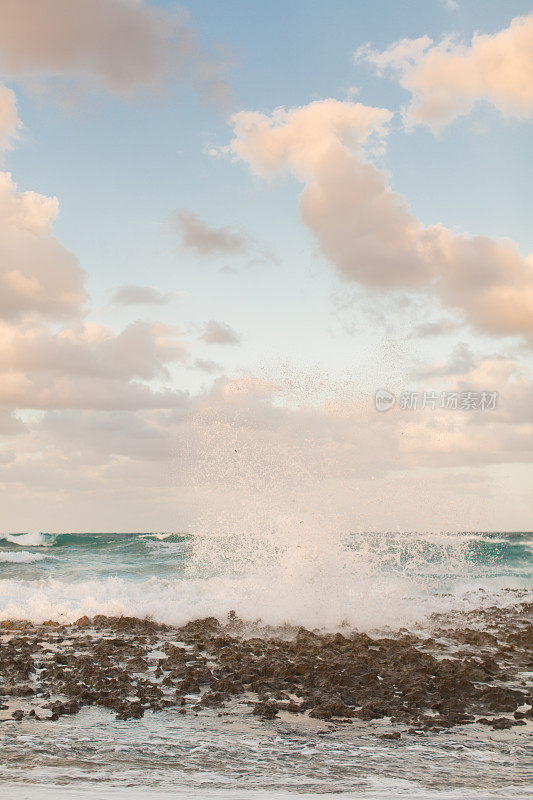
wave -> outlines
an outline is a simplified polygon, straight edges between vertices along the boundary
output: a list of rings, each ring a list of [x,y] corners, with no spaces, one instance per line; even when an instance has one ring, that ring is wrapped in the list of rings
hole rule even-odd
[[[156,541],[162,544],[180,543],[189,540],[191,535],[183,533],[98,533],[94,534],[88,533],[54,533],[32,532],[15,534],[5,533],[0,533],[0,543],[12,544],[24,547],[52,547],[74,545],[87,547],[88,546],[101,547],[121,545],[142,541]]]
[[[348,594],[336,592],[334,586],[322,586],[312,581],[297,592],[289,586],[266,581],[262,575],[245,577],[215,577],[208,579],[165,579],[153,577],[147,580],[134,582],[115,577],[71,583],[50,578],[35,581],[7,579],[0,581],[0,619],[26,619],[38,624],[50,619],[68,624],[85,615],[91,617],[96,615],[148,617],[165,624],[180,625],[197,618],[212,616],[224,620],[232,609],[243,619],[278,626],[286,624],[333,630],[348,626],[369,632],[386,628],[421,626],[430,614],[464,611],[497,605],[503,607],[533,599],[533,593],[523,589],[498,588],[484,589],[475,584],[463,585],[453,593],[431,595],[423,593],[407,592],[405,583],[395,580],[359,581]]]
[[[113,535],[108,534],[68,533],[56,533],[33,532],[29,533],[20,533],[14,534],[4,533],[0,533],[0,544],[4,543],[12,544],[24,547],[49,547],[66,546],[76,544],[86,546],[106,544]],[[119,534],[118,536],[130,537],[132,534]]]
[[[180,544],[191,540],[195,538],[191,534],[181,533],[149,533],[151,534],[142,535],[141,538],[147,540],[156,540],[156,542],[163,544]]]
[[[20,563],[24,564],[28,563],[32,563],[44,560],[48,558],[46,555],[38,553],[32,553],[25,551],[20,552],[8,552],[0,553],[0,563]]]
[[[0,534],[0,541],[4,541],[13,544],[24,547],[48,547],[53,546],[56,542],[58,534],[51,534],[39,532],[31,532],[33,533],[17,534]]]
[[[178,544],[195,541],[199,537],[195,534],[170,532],[162,533],[153,532],[109,533],[57,533],[31,532],[29,533],[0,533],[0,543],[13,544],[24,547],[44,547],[76,545],[104,547],[108,545],[115,545],[141,541],[162,544]],[[352,533],[350,538],[357,538],[361,535],[370,542],[375,538],[393,543],[404,541],[429,541],[434,545],[449,545],[479,543],[485,546],[502,546],[511,547],[522,546],[528,548],[533,545],[532,533],[491,534],[462,532],[423,532],[411,531],[402,533],[394,532],[367,532],[357,535]]]

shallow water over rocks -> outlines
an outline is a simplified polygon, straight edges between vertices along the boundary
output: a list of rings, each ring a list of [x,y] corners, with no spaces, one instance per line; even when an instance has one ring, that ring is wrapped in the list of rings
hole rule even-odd
[[[379,790],[380,781],[405,782],[404,792],[464,791],[463,798],[485,790],[488,796],[520,796],[533,781],[530,739],[533,728],[530,678],[533,670],[531,606],[518,602],[508,607],[432,618],[423,630],[368,635],[349,630],[333,633],[286,627],[279,629],[244,622],[233,615],[223,623],[211,617],[176,628],[134,618],[86,617],[71,625],[5,622],[1,632],[0,734],[4,756],[0,775],[3,781],[55,783],[116,787],[148,784],[153,788],[238,789],[372,793]]]

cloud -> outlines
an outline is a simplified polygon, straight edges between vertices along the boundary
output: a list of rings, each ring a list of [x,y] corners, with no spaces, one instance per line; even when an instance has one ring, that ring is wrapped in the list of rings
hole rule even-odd
[[[190,250],[201,256],[214,255],[231,255],[243,253],[247,249],[248,243],[245,237],[238,234],[226,227],[220,228],[209,227],[195,213],[184,210],[180,210],[175,213],[174,221],[176,229],[180,237],[182,248]]]
[[[473,354],[469,346],[465,343],[461,341],[454,349],[451,360],[446,365],[431,365],[413,373],[413,378],[431,378],[445,376],[467,375],[474,367],[476,362]]]
[[[415,326],[413,331],[413,335],[419,338],[425,338],[442,335],[455,330],[460,327],[457,321],[449,319],[443,319],[426,323]]]
[[[132,411],[82,411],[66,410],[47,412],[40,423],[35,427],[39,435],[43,435],[56,446],[74,455],[78,463],[94,464],[101,466],[117,456],[142,461],[163,461],[171,458],[173,452],[169,446],[168,419],[155,411],[142,414]],[[184,396],[180,405],[186,408],[187,401]]]
[[[25,424],[10,410],[0,409],[0,436],[9,436],[18,434],[25,430]]]
[[[245,233],[238,233],[230,227],[215,228],[208,225],[199,218],[195,213],[184,210],[177,210],[170,221],[171,228],[177,232],[182,249],[190,251],[201,257],[220,257],[225,256],[246,257],[245,268],[252,268],[263,264],[274,265],[279,264],[279,259],[273,251]],[[240,267],[226,264],[221,268],[220,272],[229,274],[242,272],[242,261]]]
[[[209,57],[203,50],[195,30],[189,25],[184,11],[166,10],[139,0],[7,0],[0,0],[0,69],[5,76],[34,83],[72,80],[79,86],[108,91],[115,95],[128,96],[141,89],[153,91],[176,77],[187,81],[207,100],[226,101],[229,91],[225,77],[226,63]]]
[[[124,285],[116,288],[113,294],[110,302],[115,305],[127,306],[132,305],[163,305],[169,303],[177,293],[173,292],[165,293],[154,287],[150,287],[133,285]]]
[[[18,422],[8,413],[15,409],[86,408],[129,408],[171,407],[180,401],[181,393],[165,390],[153,391],[150,382],[170,380],[168,365],[189,357],[180,331],[174,327],[136,321],[117,334],[102,325],[82,323],[86,294],[84,283],[85,275],[77,260],[52,233],[52,224],[58,212],[58,200],[31,191],[19,192],[9,173],[0,172],[0,406],[3,429],[9,423],[9,433],[17,430]],[[72,327],[60,327],[57,323],[65,324],[67,318]]]
[[[0,151],[11,149],[13,139],[15,139],[21,126],[21,122],[18,115],[16,99],[14,92],[3,84],[0,83]]]
[[[500,400],[496,411],[427,410],[412,412],[395,409],[385,414],[376,412],[372,396],[351,397],[334,386],[328,386],[323,396],[306,392],[305,398],[296,399],[293,384],[275,383],[249,376],[236,379],[224,377],[217,380],[210,391],[191,400],[190,412],[193,424],[181,430],[187,442],[186,451],[200,459],[200,473],[195,472],[196,464],[182,463],[186,477],[225,487],[251,487],[262,493],[266,488],[290,498],[307,487],[324,498],[324,486],[333,493],[335,484],[353,498],[354,487],[365,479],[385,479],[389,473],[402,476],[400,483],[404,492],[404,476],[423,465],[432,470],[529,461],[533,448],[533,385],[530,376],[511,359],[486,357],[472,360],[469,369],[460,375],[436,374],[429,382],[450,391],[498,391]],[[190,435],[198,437],[197,454],[189,439]],[[420,501],[420,487],[413,476],[415,494]]]
[[[510,359],[478,359],[470,372],[444,384],[444,388],[491,389],[500,391],[501,402],[495,412],[426,411],[410,412],[395,409],[383,415],[375,411],[372,397],[351,397],[333,387],[297,398],[294,393],[294,374],[286,385],[248,376],[235,379],[220,377],[210,389],[193,397],[182,394],[169,409],[126,410],[54,409],[30,424],[18,437],[16,457],[0,465],[0,496],[6,525],[17,523],[17,529],[39,527],[32,514],[46,515],[49,528],[83,529],[83,515],[90,512],[96,529],[196,529],[204,511],[214,517],[215,526],[239,507],[246,516],[235,516],[240,526],[256,522],[255,512],[266,510],[266,522],[297,523],[317,509],[330,516],[330,523],[344,530],[346,510],[349,518],[346,529],[385,529],[440,526],[444,517],[448,528],[478,527],[480,519],[497,527],[493,513],[507,495],[508,486],[495,490],[489,472],[481,470],[474,487],[468,486],[468,475],[449,470],[530,461],[533,444],[533,399],[531,381]],[[508,520],[508,507],[504,503],[499,525]],[[457,498],[457,482],[461,482],[460,502]]]
[[[194,367],[199,370],[208,374],[213,374],[219,372],[223,372],[223,367],[218,363],[214,361],[210,360],[200,359],[196,359],[194,363]]]
[[[78,378],[70,374],[54,376],[41,373],[31,373],[27,375],[14,375],[4,380],[0,390],[0,404],[6,408],[47,410],[52,409],[111,410],[131,410],[157,408],[166,409],[179,405],[182,401],[184,393],[178,390],[155,390],[144,383],[134,380],[121,380],[110,378],[82,376]]]
[[[183,393],[159,387],[170,379],[169,364],[188,359],[188,351],[180,329],[158,323],[134,322],[118,333],[104,326],[83,321],[87,296],[84,284],[85,275],[74,255],[66,250],[53,233],[52,226],[58,211],[58,200],[29,191],[19,192],[9,173],[0,173],[0,433],[20,433],[22,423],[11,414],[14,409],[118,409],[171,408],[182,402]],[[144,287],[123,287],[132,300],[132,289],[147,299]],[[11,116],[4,132],[15,130],[17,117]],[[151,300],[164,298],[163,294],[149,289]]]
[[[158,323],[139,322],[130,324],[118,334],[114,334],[108,327],[92,323],[71,329],[63,329],[54,334],[47,326],[30,324],[14,326],[0,323],[0,373],[15,371],[67,371],[73,375],[97,375],[103,377],[136,378],[147,380],[167,376],[163,364],[185,358],[187,352],[178,329]]]
[[[270,116],[255,112],[240,112],[231,117],[235,135],[229,150],[256,173],[266,177],[289,170],[305,185],[298,204],[303,221],[316,237],[325,256],[333,262],[342,278],[379,289],[409,289],[434,294],[443,305],[462,310],[466,321],[481,330],[499,334],[531,334],[533,330],[533,260],[522,258],[513,242],[486,237],[454,234],[440,224],[425,227],[411,211],[405,198],[391,189],[387,174],[367,160],[368,150],[376,136],[382,138],[391,115],[387,110],[325,99],[300,108],[278,109]]]
[[[533,449],[533,384],[531,374],[511,358],[492,356],[471,359],[468,370],[458,363],[456,352],[449,363],[434,368],[427,377],[436,388],[461,392],[498,392],[497,409],[490,411],[476,412],[470,411],[438,413],[429,410],[427,420],[413,419],[406,436],[410,438],[410,448],[413,454],[417,453],[421,464],[438,464],[442,467],[452,464],[458,465],[479,464],[530,463]],[[452,376],[452,372],[458,370],[460,374]]]
[[[385,51],[376,51],[367,44],[356,51],[354,60],[370,62],[380,74],[390,73],[398,77],[400,84],[411,93],[412,99],[404,114],[407,125],[426,124],[436,131],[458,117],[468,114],[481,100],[490,103],[505,116],[529,118],[533,115],[533,15],[513,18],[508,28],[491,35],[474,34],[470,45],[461,44],[453,37],[446,37],[437,43],[427,36],[416,39],[403,39],[391,45]]]
[[[51,231],[51,225],[58,212],[58,198],[48,198],[30,191],[19,193],[9,173],[0,172],[0,317],[7,318],[28,314],[60,318],[78,313],[86,299],[84,287],[84,274],[75,256],[67,251]]]
[[[369,107],[359,103],[344,102],[333,99],[311,102],[306,106],[289,109],[277,108],[270,116],[256,112],[243,111],[233,115],[230,120],[234,127],[235,137],[230,145],[230,151],[250,165],[255,173],[266,177],[288,168],[302,181],[306,181],[341,145],[349,152],[361,148],[374,136],[384,137],[393,114],[386,109]]]
[[[460,391],[496,391],[499,395],[498,409],[491,412],[490,423],[500,425],[531,424],[533,433],[533,381],[530,371],[512,357],[498,354],[484,355],[475,354],[470,347],[463,343],[455,347],[449,359],[444,363],[438,363],[412,374],[412,378],[416,381],[423,377],[440,388]],[[487,416],[466,415],[471,424],[476,425],[481,421],[487,421]],[[519,431],[514,430],[513,439]]]
[[[90,324],[53,333],[47,326],[33,323],[0,324],[0,406],[4,408],[136,408],[173,406],[180,395],[169,391],[155,392],[144,382],[170,378],[166,365],[185,359],[188,353],[177,329],[157,323],[136,322],[128,326],[117,335],[105,326]]]
[[[240,342],[240,336],[228,325],[225,323],[211,320],[206,323],[204,332],[201,337],[207,344],[236,344]]]

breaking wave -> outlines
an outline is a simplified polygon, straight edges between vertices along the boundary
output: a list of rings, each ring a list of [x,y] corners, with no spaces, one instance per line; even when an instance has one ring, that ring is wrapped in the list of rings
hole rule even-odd
[[[518,602],[532,585],[531,533],[497,534],[444,532],[376,533],[354,529],[353,481],[337,474],[338,465],[326,449],[318,448],[314,439],[284,437],[241,411],[225,414],[206,408],[192,427],[194,435],[183,451],[191,462],[182,464],[197,494],[195,507],[199,509],[190,533],[153,532],[120,534],[36,533],[0,535],[0,553],[13,563],[18,548],[54,548],[54,558],[43,563],[24,550],[17,561],[27,565],[16,574],[5,568],[5,578],[0,581],[0,613],[3,618],[26,618],[38,623],[51,618],[68,622],[94,614],[148,616],[165,623],[180,624],[202,616],[224,617],[233,610],[243,619],[277,625],[289,624],[331,629],[348,626],[367,631],[418,625],[432,612]]]
[[[47,559],[46,555],[38,553],[32,553],[25,551],[20,552],[4,552],[0,553],[0,563],[18,563],[25,564],[38,562]]]
[[[310,628],[338,629],[346,626],[369,632],[382,629],[423,625],[429,614],[465,611],[497,605],[502,607],[533,600],[533,593],[523,589],[498,588],[482,589],[479,585],[461,586],[453,593],[434,594],[406,592],[404,583],[392,580],[382,580],[379,585],[360,582],[348,596],[323,593],[310,581],[306,591],[292,592],[289,588],[250,576],[246,578],[215,577],[208,579],[177,579],[169,580],[153,577],[138,583],[115,577],[77,582],[68,582],[52,578],[35,581],[5,579],[0,581],[0,619],[25,619],[38,623],[51,619],[67,623],[84,616],[97,615],[149,617],[166,624],[180,625],[199,617],[214,616],[222,620],[234,609],[241,618],[277,626],[288,625],[304,625]]]
[[[30,532],[32,533],[16,534],[0,534],[0,542],[2,541],[24,547],[50,547],[55,545],[59,534],[53,534],[38,532]],[[72,535],[66,534],[70,537]]]

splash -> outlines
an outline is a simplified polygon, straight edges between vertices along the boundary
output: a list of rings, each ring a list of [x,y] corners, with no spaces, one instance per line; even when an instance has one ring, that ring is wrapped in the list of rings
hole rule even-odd
[[[49,578],[38,580],[0,579],[0,619],[26,619],[36,623],[52,620],[70,624],[81,617],[97,615],[148,617],[165,624],[180,625],[205,616],[216,616],[223,620],[231,609],[237,608],[242,617],[250,621],[260,620],[271,625],[294,624],[333,630],[345,628],[339,622],[338,607],[327,602],[318,615],[314,603],[307,607],[302,603],[287,602],[263,582],[259,586],[251,580],[222,577],[208,579],[168,580],[153,578],[138,582],[111,577],[73,582]],[[361,603],[359,607],[347,606],[345,620],[346,625],[370,633],[389,628],[424,626],[427,618],[434,612],[444,613],[494,607],[512,607],[521,602],[532,602],[533,594],[524,590],[511,591],[494,588],[480,592],[475,586],[468,590],[462,587],[459,593],[438,595],[420,594],[410,600],[397,591],[384,596],[380,604],[374,596],[360,593]],[[399,603],[391,602],[395,596]]]
[[[217,586],[223,607],[233,608],[245,618],[259,618],[275,624],[289,623],[331,627],[348,624],[367,629],[385,624],[398,625],[420,616],[421,598],[433,593],[442,575],[465,573],[464,542],[450,534],[441,545],[436,538],[431,553],[414,535],[396,534],[397,546],[390,550],[390,538],[366,535],[357,525],[357,510],[354,503],[354,484],[357,479],[357,459],[351,427],[362,415],[354,416],[353,403],[329,397],[321,385],[318,399],[303,405],[300,399],[267,384],[249,380],[225,385],[214,403],[207,403],[193,418],[194,442],[188,449],[201,509],[194,527],[193,558],[188,572],[191,579],[203,579],[207,595]]]

